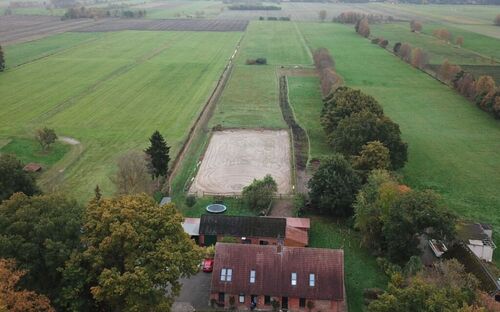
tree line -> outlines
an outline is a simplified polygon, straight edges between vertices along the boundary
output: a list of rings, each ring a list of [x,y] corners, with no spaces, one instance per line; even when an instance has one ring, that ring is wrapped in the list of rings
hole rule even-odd
[[[391,22],[395,20],[392,16],[379,15],[375,14],[367,14],[358,12],[350,11],[345,12],[341,12],[338,16],[333,18],[333,22],[345,24],[355,24],[359,21],[363,19],[367,19],[369,23],[387,22]]]
[[[314,63],[320,79],[320,83],[323,96],[326,96],[335,90],[342,85],[343,81],[342,77],[335,72],[335,65],[334,61],[329,52],[326,48],[319,48],[313,52],[313,57]]]
[[[140,187],[123,188],[112,198],[103,198],[100,187],[96,187],[94,196],[85,207],[61,193],[42,194],[33,175],[23,170],[23,164],[12,155],[1,154],[0,159],[0,311],[30,312],[47,311],[161,311],[169,309],[180,289],[179,278],[197,273],[203,253],[181,228],[182,217],[172,204],[161,206],[150,196],[143,193]],[[150,179],[156,180],[167,175],[169,158],[167,145],[159,133],[155,132],[150,139],[150,145],[141,156]]]
[[[144,18],[147,14],[146,10],[126,10],[122,9],[116,10],[108,10],[101,8],[87,8],[83,7],[74,7],[68,8],[64,15],[62,16],[62,20],[70,19],[89,18],[119,17],[128,18]]]

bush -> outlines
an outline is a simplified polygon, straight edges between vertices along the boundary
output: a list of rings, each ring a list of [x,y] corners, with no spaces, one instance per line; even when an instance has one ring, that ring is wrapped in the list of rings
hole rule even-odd
[[[385,49],[388,45],[389,43],[387,39],[384,39],[379,42],[379,46]]]
[[[375,38],[371,40],[371,43],[374,44],[379,44],[380,40],[380,38]]]
[[[196,197],[193,195],[188,195],[185,200],[186,205],[189,207],[193,207],[196,203]]]
[[[272,202],[277,191],[277,185],[275,181],[272,176],[268,174],[261,180],[254,179],[254,181],[248,186],[244,187],[242,194],[243,201],[249,206],[249,208],[259,212],[265,210],[269,207]]]
[[[279,19],[277,17],[273,17],[271,16],[266,18],[268,19],[266,20],[271,21],[276,21]]]
[[[266,65],[267,63],[267,59],[265,58],[259,57],[261,58],[253,59],[247,59],[245,63],[247,65]]]
[[[296,217],[301,217],[303,214],[305,210],[307,202],[307,198],[306,194],[298,193],[294,195],[293,202],[293,215]]]

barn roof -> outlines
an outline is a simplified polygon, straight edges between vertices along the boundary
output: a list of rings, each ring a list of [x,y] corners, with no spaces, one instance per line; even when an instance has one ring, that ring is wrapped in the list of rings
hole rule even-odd
[[[310,227],[310,219],[308,218],[299,218],[289,217],[285,219],[287,220],[287,225],[293,227],[298,228],[309,229]]]
[[[200,223],[200,234],[209,235],[221,235],[247,237],[261,237],[284,238],[286,230],[286,219],[282,218],[272,218],[248,216],[236,216],[214,215],[202,215]]]
[[[343,250],[313,248],[287,247],[272,245],[226,244],[217,243],[215,255],[214,270],[212,276],[211,289],[212,293],[222,292],[230,294],[237,294],[242,293],[275,296],[284,296],[296,298],[305,298],[317,300],[344,300],[344,259]],[[232,278],[230,282],[221,281],[221,268],[232,269]],[[250,270],[255,270],[255,283],[250,283]],[[296,285],[292,285],[291,280],[292,273],[296,273]],[[309,282],[310,274],[314,274],[314,286],[310,286]]]

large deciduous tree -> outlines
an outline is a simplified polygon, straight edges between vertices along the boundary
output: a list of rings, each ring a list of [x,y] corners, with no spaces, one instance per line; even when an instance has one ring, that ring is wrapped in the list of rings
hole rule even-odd
[[[383,145],[389,149],[391,161],[391,169],[398,169],[404,166],[407,159],[407,144],[402,141],[399,125],[395,123],[389,118],[385,116],[378,116],[372,112],[368,111],[361,111],[341,120],[335,130],[329,136],[330,143],[336,151],[348,156],[352,156],[359,155],[362,149],[363,145],[371,141],[380,141]]]
[[[154,178],[162,177],[166,177],[168,172],[168,167],[170,159],[169,152],[170,148],[163,137],[159,132],[160,131],[155,131],[150,138],[150,146],[144,151],[149,156],[150,166],[150,171]]]
[[[46,151],[50,146],[52,144],[56,142],[57,136],[54,130],[46,127],[45,127],[41,129],[37,129],[35,136],[36,141],[39,143],[42,148],[42,150]]]
[[[13,194],[17,192],[21,192],[29,195],[33,195],[39,192],[39,190],[32,174],[28,173],[23,170],[23,164],[15,156],[7,154],[2,154],[0,157],[0,201],[7,199]]]
[[[379,103],[371,96],[363,93],[359,90],[355,90],[348,87],[339,87],[325,103],[321,115],[321,123],[326,133],[329,134],[335,130],[341,120],[352,115],[354,113],[358,113],[364,110],[370,111],[371,112],[378,116],[383,116],[383,110]]]
[[[117,165],[118,169],[114,176],[110,178],[115,185],[117,194],[119,195],[145,193],[150,195],[153,191],[153,185],[148,170],[148,166],[145,154],[141,152],[131,151],[119,157]]]
[[[277,184],[271,175],[267,174],[263,179],[259,180],[255,179],[252,183],[244,188],[242,194],[243,199],[251,209],[258,211],[262,211],[268,208],[270,204],[271,204],[278,189]]]
[[[380,141],[373,141],[369,142],[362,146],[361,151],[359,156],[355,156],[353,160],[353,167],[358,170],[366,172],[376,169],[388,169],[390,166],[390,154],[389,149],[383,145]]]
[[[73,255],[64,271],[67,286],[62,293],[65,309],[71,311],[168,311],[181,286],[179,279],[196,273],[203,253],[183,230],[181,225],[182,217],[171,203],[161,207],[150,197],[143,194],[139,195],[124,196],[112,199],[92,200],[85,211],[81,251]]]
[[[317,209],[321,213],[330,215],[343,217],[352,215],[352,204],[355,198],[357,192],[360,186],[360,178],[351,165],[340,153],[335,155],[323,161],[311,179],[308,184],[310,190],[309,194],[313,207]]]
[[[55,310],[51,307],[49,299],[32,291],[24,290],[19,290],[19,283],[21,279],[26,273],[26,271],[16,269],[16,265],[14,260],[0,259],[0,311],[4,312],[54,312]]]
[[[64,263],[68,260],[72,251],[80,245],[79,239],[81,227],[81,208],[74,200],[69,200],[61,195],[43,195],[30,197],[21,193],[16,193],[9,200],[5,200],[0,206],[0,258],[15,258],[20,268],[28,271],[23,280],[23,285],[46,295],[53,300],[57,298],[61,285],[62,275],[58,270],[64,267]]]

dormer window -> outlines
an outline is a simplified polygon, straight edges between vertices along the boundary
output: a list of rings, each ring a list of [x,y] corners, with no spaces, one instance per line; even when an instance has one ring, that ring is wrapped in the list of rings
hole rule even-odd
[[[255,283],[256,276],[256,272],[255,270],[251,270],[250,273],[250,283]]]
[[[310,287],[314,287],[315,285],[315,274],[311,274],[313,273],[309,274],[309,285]]]
[[[223,281],[232,281],[232,269],[226,268],[222,268],[221,271],[221,275],[220,280]]]
[[[292,272],[291,275],[291,284],[292,286],[296,286],[297,284],[297,274],[296,272]]]

